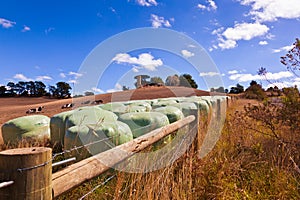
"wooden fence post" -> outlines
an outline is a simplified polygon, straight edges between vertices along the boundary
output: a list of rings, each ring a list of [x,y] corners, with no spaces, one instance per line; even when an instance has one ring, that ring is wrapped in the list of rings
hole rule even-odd
[[[37,147],[32,148],[24,148],[12,149],[0,152],[0,183],[10,181],[14,183],[10,185],[5,187],[0,188],[0,199],[2,200],[6,199],[25,200],[41,200],[39,199],[47,200],[51,200],[52,198],[52,152],[51,148]]]

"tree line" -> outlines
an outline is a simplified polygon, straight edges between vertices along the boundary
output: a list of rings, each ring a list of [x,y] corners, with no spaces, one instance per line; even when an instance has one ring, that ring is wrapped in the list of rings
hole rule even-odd
[[[54,98],[70,98],[71,96],[70,90],[72,89],[70,85],[68,83],[64,82],[58,82],[54,85],[51,85],[47,88],[45,84],[41,81],[20,81],[16,83],[9,81],[6,86],[0,86],[0,97],[14,97],[18,96],[27,97],[39,97],[46,96]]]

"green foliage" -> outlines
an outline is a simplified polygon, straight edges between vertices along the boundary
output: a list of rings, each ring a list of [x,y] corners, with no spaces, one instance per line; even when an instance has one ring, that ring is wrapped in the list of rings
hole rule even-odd
[[[151,76],[150,83],[163,84],[164,84],[164,82],[161,77],[152,77]]]
[[[165,84],[167,86],[179,86],[180,82],[179,78],[177,74],[176,74],[172,76],[168,76],[166,79]]]
[[[56,82],[56,87],[54,86],[49,86],[49,91],[52,96],[56,98],[69,98],[71,95],[70,90],[72,89],[70,85],[68,83],[64,82],[58,82],[57,84]]]
[[[198,88],[198,86],[195,81],[190,74],[184,74],[180,76],[179,79],[180,83],[178,84],[181,86],[187,87]]]
[[[135,80],[136,78],[138,82],[139,76],[141,79],[141,84],[142,86],[147,84],[150,82],[146,79],[149,79],[151,77],[148,75],[138,75],[134,77]],[[138,84],[136,81],[134,84],[136,88],[138,88]]]
[[[123,86],[122,87],[123,92],[124,91],[129,90],[129,87],[126,87],[125,85]]]
[[[87,90],[84,94],[84,96],[91,96],[95,95],[94,92],[88,91]]]
[[[233,94],[237,94],[245,92],[244,91],[244,87],[242,85],[238,84],[234,87],[231,87],[230,92],[228,93]]]
[[[265,92],[260,84],[258,84],[254,81],[253,80],[250,84],[250,86],[246,89],[245,94],[245,98],[250,99],[264,100],[266,97],[266,96]]]

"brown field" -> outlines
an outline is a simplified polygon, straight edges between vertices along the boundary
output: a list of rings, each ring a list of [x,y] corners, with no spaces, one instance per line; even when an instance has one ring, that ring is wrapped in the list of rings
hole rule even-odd
[[[47,97],[34,98],[26,97],[17,97],[13,98],[0,98],[0,122],[1,126],[9,120],[26,115],[26,111],[31,108],[35,108],[41,106],[45,107],[40,114],[50,117],[56,114],[65,111],[60,107],[66,103],[70,103],[74,100],[70,99],[62,99],[64,100],[51,99]],[[101,99],[105,103],[113,101],[125,101],[130,100],[149,99],[153,99],[167,97],[196,96],[194,95],[200,96],[209,95],[209,92],[182,87],[147,87],[134,90],[104,94],[89,97],[85,97],[81,100],[85,102],[86,98],[92,101]],[[1,129],[0,130],[0,144],[3,144]]]

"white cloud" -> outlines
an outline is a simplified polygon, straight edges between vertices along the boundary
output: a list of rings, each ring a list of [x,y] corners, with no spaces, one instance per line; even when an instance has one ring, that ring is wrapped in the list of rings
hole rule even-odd
[[[187,50],[182,50],[181,53],[184,57],[189,58],[194,56],[194,53],[191,52]]]
[[[73,71],[69,72],[69,74],[67,75],[74,76],[75,80],[76,79],[82,76],[84,74],[82,74],[75,72],[71,72]]]
[[[268,44],[268,42],[266,41],[261,41],[260,40],[259,45],[263,46]]]
[[[66,78],[66,75],[64,73],[60,73],[59,76],[62,78]]]
[[[138,69],[138,67],[141,67],[146,69],[150,71],[155,71],[157,67],[158,67],[163,65],[163,61],[161,59],[157,59],[155,60],[153,56],[149,53],[143,53],[141,54],[137,57],[131,57],[129,54],[125,53],[118,53],[112,60],[112,62],[117,62],[118,64],[122,63],[134,65],[138,65],[139,66],[134,66],[133,70],[136,69]]]
[[[22,32],[26,32],[31,30],[31,28],[25,25],[24,26],[22,30]]]
[[[12,78],[22,81],[32,81],[32,79],[26,77],[25,75],[21,74],[17,74]]]
[[[251,6],[251,11],[248,13],[253,16],[255,20],[262,22],[265,21],[275,21],[279,18],[290,19],[296,19],[300,17],[300,5],[299,0],[240,0],[241,4],[244,5]]]
[[[151,18],[150,20],[152,24],[152,27],[157,28],[164,26],[167,27],[171,27],[171,25],[169,21],[169,20],[164,19],[164,17],[160,17],[154,14],[151,14]]]
[[[209,5],[198,4],[197,7],[198,8],[202,10],[208,10],[206,11],[216,10],[217,8],[217,7],[216,3],[212,0],[207,0],[207,4]]]
[[[136,1],[139,5],[148,7],[152,6],[156,6],[159,4],[155,1],[157,0],[136,0]]]
[[[251,40],[252,38],[262,36],[268,33],[269,29],[267,26],[259,23],[238,23],[232,28],[233,27],[227,28],[223,33],[219,33],[222,31],[222,28],[213,31],[212,34],[214,34],[218,35],[219,44],[217,45],[222,49],[228,49],[235,48],[237,45],[237,41],[240,40]]]
[[[211,76],[209,77],[216,76],[220,76],[220,73],[216,72],[202,72],[198,75],[202,77],[207,76]]]
[[[93,92],[100,93],[104,93],[104,91],[98,88],[94,87],[92,89]]]
[[[122,86],[118,83],[116,83],[115,88],[111,89],[109,89],[105,92],[110,93],[121,91],[122,91]]]
[[[230,78],[228,79],[240,82],[248,82],[254,80],[264,80],[265,78],[259,75],[245,74],[234,74],[228,77]],[[285,78],[289,78],[293,77],[293,74],[291,72],[285,71],[281,71],[283,72],[272,73],[268,72],[266,75],[266,78],[269,80],[279,80]]]
[[[237,24],[233,27],[235,28],[227,28],[222,34],[226,39],[231,40],[236,40],[234,41],[241,40],[249,40],[253,38],[258,36],[262,36],[266,34],[269,30],[269,28],[265,25],[257,23],[240,23],[242,24]]]
[[[287,51],[286,52],[290,50],[295,46],[293,45],[288,45],[290,46],[285,46],[278,49],[273,49],[272,52],[274,53],[278,53],[283,51]]]
[[[0,18],[0,25],[4,28],[10,28],[12,27],[17,23],[3,18]]]
[[[38,81],[48,81],[53,79],[49,76],[39,76],[35,79]]]
[[[216,3],[212,0],[207,0],[209,4],[211,9],[216,10],[217,8],[217,7]]]
[[[232,70],[227,72],[229,73],[227,74],[237,74],[239,72],[236,70]]]

